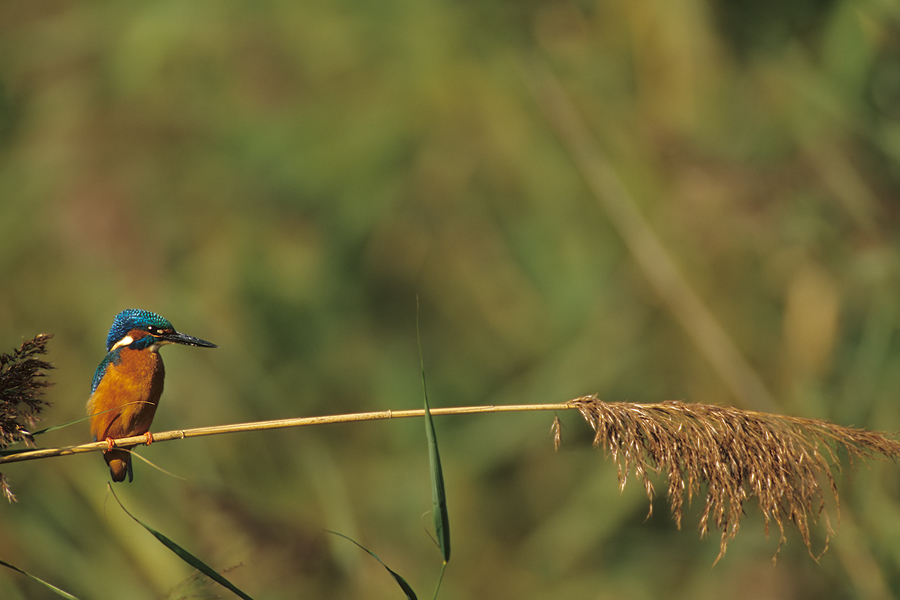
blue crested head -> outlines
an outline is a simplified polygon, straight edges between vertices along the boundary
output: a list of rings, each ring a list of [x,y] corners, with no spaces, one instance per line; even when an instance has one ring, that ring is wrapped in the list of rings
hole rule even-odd
[[[157,330],[174,332],[174,328],[168,320],[157,314],[149,311],[137,309],[126,309],[119,313],[115,318],[108,335],[107,342],[107,353],[111,350],[115,344],[123,339],[131,330],[144,330],[149,328],[153,328]]]
[[[169,321],[156,313],[138,309],[128,309],[119,313],[115,318],[107,337],[107,354],[96,371],[92,383],[92,392],[96,389],[111,364],[118,364],[123,349],[157,352],[161,345],[174,344],[215,348],[216,345],[198,338],[177,332]]]

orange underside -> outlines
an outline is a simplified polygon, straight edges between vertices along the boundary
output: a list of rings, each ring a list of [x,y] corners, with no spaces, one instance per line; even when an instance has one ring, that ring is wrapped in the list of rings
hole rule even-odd
[[[91,432],[95,440],[117,439],[143,434],[149,430],[163,389],[164,369],[162,361],[158,353],[150,351],[138,351],[125,348],[120,353],[120,361],[109,365],[101,381],[87,403],[87,411],[91,415],[90,424]],[[104,453],[114,481],[122,481],[129,469],[131,457],[127,450],[113,449]]]

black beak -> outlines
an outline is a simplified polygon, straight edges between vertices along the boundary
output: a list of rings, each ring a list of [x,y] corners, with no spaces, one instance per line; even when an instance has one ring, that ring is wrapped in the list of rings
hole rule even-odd
[[[217,345],[192,336],[176,332],[161,335],[159,337],[163,342],[174,343],[191,346],[214,348],[218,347]]]

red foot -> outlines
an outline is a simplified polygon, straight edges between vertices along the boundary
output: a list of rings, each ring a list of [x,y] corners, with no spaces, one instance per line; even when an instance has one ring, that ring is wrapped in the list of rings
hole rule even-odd
[[[107,451],[109,451],[113,449],[114,448],[116,444],[114,439],[112,438],[106,438],[107,447]]]
[[[154,440],[153,436],[151,432],[147,431],[144,435],[146,439],[146,445],[148,445],[152,444]]]

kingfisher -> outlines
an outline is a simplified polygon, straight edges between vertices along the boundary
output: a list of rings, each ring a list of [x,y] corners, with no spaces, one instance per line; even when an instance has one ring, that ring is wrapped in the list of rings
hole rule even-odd
[[[159,350],[165,343],[214,348],[215,344],[177,332],[169,321],[158,314],[138,309],[126,309],[115,317],[107,338],[107,353],[97,369],[92,382],[92,393],[87,403],[91,432],[95,441],[107,441],[107,448],[103,453],[114,481],[133,480],[131,448],[116,447],[115,439],[145,434],[148,446],[154,440],[149,430],[163,390],[165,372]]]

